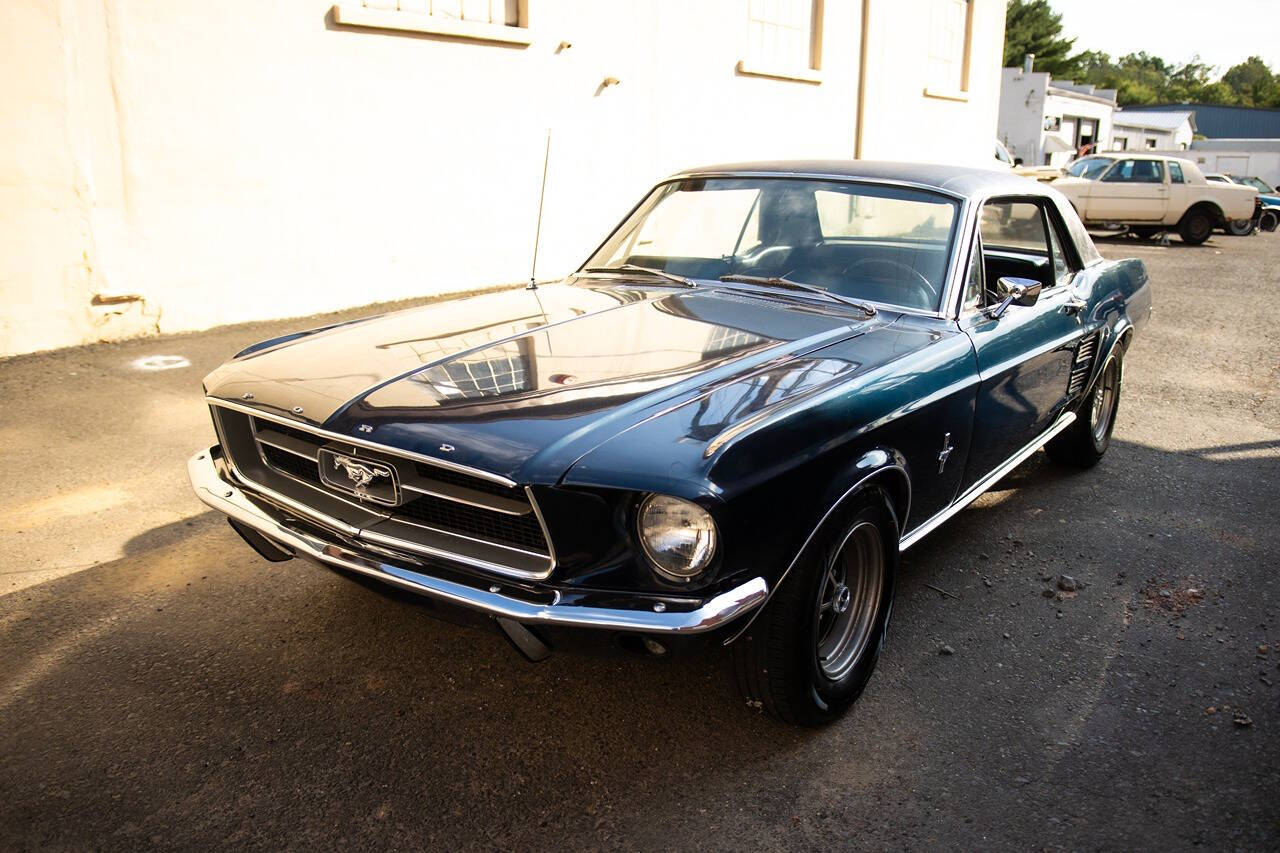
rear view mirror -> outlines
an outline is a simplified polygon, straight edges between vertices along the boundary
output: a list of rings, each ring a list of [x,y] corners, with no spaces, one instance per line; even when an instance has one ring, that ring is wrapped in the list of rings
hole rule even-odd
[[[1003,297],[1003,301],[992,310],[991,315],[994,319],[1000,317],[1008,308],[1012,304],[1028,307],[1036,303],[1043,287],[1042,282],[1031,279],[1009,276],[999,278],[996,284],[996,292],[998,296]]]

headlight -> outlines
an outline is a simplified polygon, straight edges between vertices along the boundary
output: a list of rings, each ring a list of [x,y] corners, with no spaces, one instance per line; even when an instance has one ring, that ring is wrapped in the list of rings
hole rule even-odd
[[[637,515],[637,523],[639,539],[645,554],[657,572],[667,579],[682,582],[692,579],[708,566],[715,552],[717,541],[716,525],[710,515],[696,504],[682,499],[660,495],[650,495],[640,505]]]

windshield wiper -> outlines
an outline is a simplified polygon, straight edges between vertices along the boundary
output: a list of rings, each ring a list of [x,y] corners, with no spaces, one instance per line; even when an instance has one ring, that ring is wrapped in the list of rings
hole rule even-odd
[[[690,288],[697,287],[696,282],[691,279],[659,269],[627,263],[616,267],[599,267],[587,268],[583,271],[590,273],[627,272],[637,272],[659,277],[666,279]]]
[[[818,286],[792,280],[785,277],[767,277],[742,274],[731,274],[718,277],[721,282],[738,282],[778,287],[811,293],[827,297],[835,301],[857,308],[865,313],[868,318],[874,316],[877,312],[874,307]]]

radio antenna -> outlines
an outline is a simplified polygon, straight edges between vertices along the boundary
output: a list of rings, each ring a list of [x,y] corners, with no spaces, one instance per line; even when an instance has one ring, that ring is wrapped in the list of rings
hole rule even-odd
[[[531,290],[537,290],[536,277],[536,268],[538,251],[540,240],[540,232],[549,160],[549,153],[551,137],[551,133],[548,129],[544,157],[544,168],[540,193],[536,228],[530,279],[526,289]]]

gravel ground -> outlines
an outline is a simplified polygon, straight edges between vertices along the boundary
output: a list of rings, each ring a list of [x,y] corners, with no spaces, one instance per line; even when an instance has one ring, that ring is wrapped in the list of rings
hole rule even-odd
[[[1155,280],[1156,316],[1128,357],[1118,426],[1108,458],[1091,472],[1069,472],[1039,455],[907,555],[889,645],[866,695],[842,722],[818,732],[774,725],[737,699],[719,654],[665,661],[560,653],[537,667],[522,662],[498,636],[434,620],[428,606],[298,562],[266,564],[187,492],[185,457],[212,436],[199,396],[199,376],[247,342],[314,321],[265,324],[52,353],[0,362],[0,548],[0,848],[272,847],[659,848],[1275,849],[1280,843],[1280,638],[1276,570],[1280,555],[1280,235],[1215,239],[1201,248],[1100,241],[1107,257],[1142,256]],[[132,367],[133,360],[159,354],[183,355],[192,366],[154,373]]]

